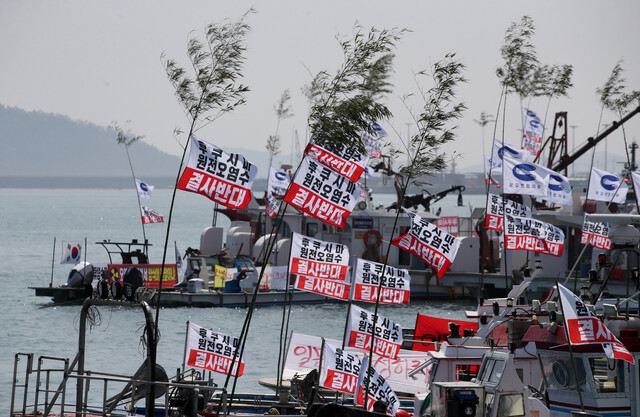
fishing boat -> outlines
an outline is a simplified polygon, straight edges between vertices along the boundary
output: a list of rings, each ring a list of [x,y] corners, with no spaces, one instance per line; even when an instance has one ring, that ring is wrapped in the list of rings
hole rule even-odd
[[[50,297],[54,303],[80,303],[88,297],[97,296],[95,297],[133,300],[138,288],[157,288],[161,269],[164,274],[164,283],[171,286],[177,284],[177,275],[176,264],[168,264],[163,267],[161,264],[150,264],[148,260],[148,248],[152,245],[147,241],[139,242],[136,238],[129,242],[121,242],[106,240],[95,242],[106,250],[108,257],[108,262],[91,263],[84,261],[75,265],[69,273],[67,283],[61,286],[55,287],[51,284],[46,287],[28,287],[34,290],[36,296]]]

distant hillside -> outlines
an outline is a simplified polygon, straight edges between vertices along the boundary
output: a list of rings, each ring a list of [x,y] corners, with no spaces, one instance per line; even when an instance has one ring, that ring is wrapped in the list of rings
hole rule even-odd
[[[130,178],[130,171],[124,147],[116,143],[116,134],[112,129],[85,122],[76,121],[62,115],[40,112],[29,112],[16,108],[0,105],[0,177],[43,178],[67,178],[72,179],[73,184],[78,184],[79,178],[94,178],[97,186],[105,186],[105,181],[100,178]],[[129,149],[137,177],[145,179],[158,178],[167,179],[161,183],[174,181],[180,157],[167,154],[148,144],[140,142],[132,145]],[[225,150],[242,154],[259,168],[258,178],[267,178],[268,154],[265,149],[251,150],[235,148]],[[280,161],[290,162],[290,155],[278,155],[274,161],[274,167],[280,167]],[[25,181],[24,186],[35,186],[33,182]],[[0,186],[6,186],[8,182],[4,181]]]

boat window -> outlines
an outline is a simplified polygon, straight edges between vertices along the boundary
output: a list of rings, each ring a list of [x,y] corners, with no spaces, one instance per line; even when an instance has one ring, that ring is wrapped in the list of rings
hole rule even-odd
[[[524,402],[522,394],[504,394],[499,397],[497,415],[497,417],[524,416]]]
[[[480,381],[486,381],[488,378],[494,365],[495,361],[493,358],[485,358],[482,363],[481,366],[480,373],[478,379]]]
[[[497,384],[500,380],[504,370],[507,361],[496,359],[495,364],[490,375],[489,376],[488,382],[491,383],[495,383]]]
[[[471,381],[472,379],[477,377],[478,372],[480,365],[462,365],[458,364],[456,367],[456,381]]]
[[[604,356],[602,357],[593,357],[589,358],[589,365],[593,375],[596,392],[601,393],[620,393],[625,392],[624,369],[626,365],[623,360],[609,360]]]
[[[546,382],[550,389],[561,390],[569,390],[573,391],[577,390],[576,381],[573,370],[573,366],[568,356],[561,357],[555,356],[541,356],[542,364]],[[576,356],[575,364],[581,391],[587,393],[593,392],[588,380],[587,375],[582,358]]]
[[[307,223],[306,226],[306,235],[313,238],[314,237],[315,237],[318,232],[318,224],[316,223]]]

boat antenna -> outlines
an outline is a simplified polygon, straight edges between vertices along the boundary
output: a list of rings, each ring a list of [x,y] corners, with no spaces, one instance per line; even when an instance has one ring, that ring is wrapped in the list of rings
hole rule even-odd
[[[53,248],[52,258],[51,275],[49,287],[51,288],[53,284],[54,269],[55,261],[55,250],[56,242],[56,238],[54,235]]]

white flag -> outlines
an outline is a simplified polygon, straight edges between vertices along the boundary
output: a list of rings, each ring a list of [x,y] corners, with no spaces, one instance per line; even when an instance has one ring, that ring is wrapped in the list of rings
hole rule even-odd
[[[273,168],[270,169],[270,173],[268,181],[268,187],[267,192],[272,193],[278,196],[283,197],[290,183],[290,177],[288,173],[284,171],[279,171]]]
[[[522,143],[522,148],[530,152],[532,155],[537,156],[540,152],[542,145],[542,139],[544,130],[544,126],[541,120],[534,111],[528,109],[523,107],[522,110],[524,123],[524,127]]]
[[[147,184],[141,180],[135,179],[137,191],[140,198],[144,198],[149,199],[151,198],[151,194],[155,187],[151,185]]]
[[[548,190],[547,195],[544,199],[551,202],[566,206],[572,205],[572,192],[570,183],[567,177],[552,171],[548,178]]]
[[[549,190],[548,186],[549,182],[549,173],[553,172],[544,167],[533,163],[525,162],[504,155],[503,161],[504,163],[503,173],[504,171],[503,186],[504,192],[508,194],[518,194],[529,195],[541,198],[546,198]]]
[[[606,356],[611,359],[622,359],[634,365],[634,358],[615,335],[607,328],[601,320],[597,318],[575,294],[559,283],[558,288],[559,296],[570,342],[575,345],[590,344],[596,344],[601,343]]]
[[[80,242],[76,242],[62,241],[62,253],[61,264],[76,264],[80,261],[81,255],[82,246]]]
[[[592,168],[589,184],[587,199],[601,201],[619,203],[625,203],[628,187],[621,176],[605,171],[594,168]]]
[[[502,162],[505,155],[518,160],[525,161],[529,158],[529,151],[516,148],[507,144],[503,145],[501,141],[494,138],[491,156],[486,159],[486,166],[487,170],[494,174],[502,174]]]

